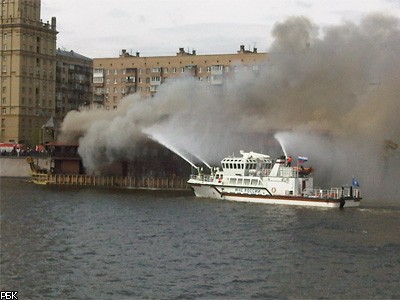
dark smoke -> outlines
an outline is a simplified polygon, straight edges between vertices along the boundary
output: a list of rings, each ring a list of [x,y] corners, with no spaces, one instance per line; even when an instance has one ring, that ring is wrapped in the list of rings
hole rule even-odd
[[[153,99],[142,100],[135,96],[125,98],[117,110],[110,112],[95,110],[71,113],[66,116],[62,129],[64,141],[79,138],[81,152],[86,168],[96,170],[99,157],[107,157],[109,161],[119,158],[129,158],[137,141],[146,134],[213,163],[239,149],[257,151],[269,149],[260,149],[259,134],[278,130],[277,136],[284,145],[289,155],[304,155],[309,157],[316,170],[317,183],[333,185],[350,184],[353,175],[361,182],[364,195],[370,198],[398,198],[400,176],[399,147],[387,148],[387,140],[395,145],[400,143],[400,36],[399,19],[391,16],[377,14],[367,16],[358,24],[347,22],[339,26],[333,26],[320,30],[317,25],[303,17],[293,17],[274,26],[273,33],[274,41],[268,52],[268,62],[258,72],[250,71],[238,73],[234,81],[226,82],[222,91],[204,83],[188,79],[164,85]]]

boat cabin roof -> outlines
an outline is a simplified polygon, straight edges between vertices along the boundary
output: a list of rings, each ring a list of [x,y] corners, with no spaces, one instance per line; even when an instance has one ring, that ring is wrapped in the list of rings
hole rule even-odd
[[[226,175],[249,175],[249,171],[251,170],[268,168],[272,168],[272,161],[268,155],[261,154],[253,152],[248,152],[248,153],[241,151],[242,157],[226,157],[221,161],[221,165],[223,170]]]
[[[248,152],[240,151],[241,156],[243,157],[235,157],[233,156],[224,158],[221,162],[223,163],[227,162],[231,162],[236,163],[234,162],[245,163],[249,163],[268,162],[272,162],[269,155],[253,152],[254,151]]]

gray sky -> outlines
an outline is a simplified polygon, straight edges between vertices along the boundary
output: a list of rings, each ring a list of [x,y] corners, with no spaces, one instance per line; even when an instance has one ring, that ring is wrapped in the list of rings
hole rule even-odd
[[[57,47],[68,49],[89,57],[117,57],[122,48],[133,53],[138,51],[143,56],[174,55],[180,46],[190,51],[194,49],[200,54],[233,53],[239,49],[239,45],[243,44],[248,48],[257,47],[260,52],[266,52],[272,40],[270,32],[276,22],[283,22],[288,16],[299,15],[306,16],[322,29],[332,24],[338,24],[345,21],[358,22],[360,18],[370,13],[387,13],[400,18],[400,0],[251,0],[247,1],[239,0],[123,0],[42,0],[42,18],[44,22],[53,16],[57,17],[58,40]]]

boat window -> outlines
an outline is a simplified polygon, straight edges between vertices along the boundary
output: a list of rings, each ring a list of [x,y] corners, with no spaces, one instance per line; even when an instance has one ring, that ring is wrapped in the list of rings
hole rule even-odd
[[[230,168],[232,169],[233,168],[233,164],[231,162],[230,164]]]
[[[238,185],[242,185],[242,179],[238,179],[237,182]]]
[[[237,169],[237,166],[235,162],[234,165],[234,169]]]
[[[244,185],[249,185],[250,181],[250,179],[244,179]]]

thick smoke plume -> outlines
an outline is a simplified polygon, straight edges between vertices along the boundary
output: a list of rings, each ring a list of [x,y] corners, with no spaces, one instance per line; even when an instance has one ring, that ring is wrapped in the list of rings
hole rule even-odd
[[[274,40],[269,50],[267,63],[256,72],[252,70],[237,73],[235,80],[228,81],[221,90],[204,83],[188,79],[163,85],[154,98],[143,100],[134,96],[126,97],[115,111],[92,110],[68,113],[62,125],[62,140],[79,139],[80,146],[79,151],[88,170],[95,170],[104,156],[109,161],[124,158],[128,159],[138,141],[147,135],[165,144],[213,163],[237,150],[269,151],[260,148],[260,134],[277,131],[277,136],[290,156],[305,155],[309,157],[321,184],[338,185],[350,183],[353,175],[361,182],[365,197],[398,198],[400,191],[400,160],[398,144],[400,143],[400,38],[399,18],[378,14],[365,17],[359,24],[349,22],[322,30],[305,17],[293,17],[274,26],[273,33]]]

